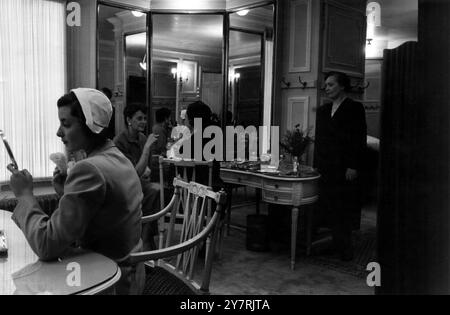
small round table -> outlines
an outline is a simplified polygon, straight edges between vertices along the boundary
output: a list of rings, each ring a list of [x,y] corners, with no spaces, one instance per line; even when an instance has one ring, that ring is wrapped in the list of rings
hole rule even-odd
[[[22,232],[11,219],[11,213],[0,210],[0,229],[5,233],[8,249],[8,255],[0,258],[0,295],[71,295],[75,294],[88,295],[114,292],[114,285],[120,278],[121,274],[118,265],[112,260],[102,255],[91,252],[79,252],[58,261],[48,262],[40,261],[31,248]]]

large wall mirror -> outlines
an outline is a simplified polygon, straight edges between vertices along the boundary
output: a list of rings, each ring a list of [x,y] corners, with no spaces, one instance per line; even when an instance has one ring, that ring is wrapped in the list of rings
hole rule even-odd
[[[171,109],[174,119],[180,123],[180,112],[194,101],[200,100],[209,105],[213,113],[220,117],[222,112],[223,102],[223,29],[224,16],[220,14],[160,14],[154,13],[152,17],[152,49],[151,59],[152,63],[151,72],[152,84],[151,109],[153,113],[158,109],[164,107]]]
[[[229,49],[229,66],[228,99],[227,110],[234,124],[246,126],[271,126],[272,118],[272,105],[274,50],[274,4],[236,12],[230,14]],[[262,135],[263,141],[262,153],[269,151],[270,136],[268,132]]]
[[[124,129],[123,110],[127,104],[135,102],[147,104],[149,109],[149,123],[153,125],[156,111],[164,106],[172,111],[172,120],[180,122],[180,112],[193,102],[199,100],[209,105],[214,114],[228,124],[233,123],[241,125],[270,126],[272,122],[273,76],[274,54],[274,16],[275,6],[271,4],[231,13],[185,13],[155,12],[146,13],[118,6],[100,4],[98,8],[97,60],[98,68],[97,86],[100,90],[105,87],[113,92],[113,104],[115,108],[115,124],[116,134]],[[264,151],[269,150],[270,134],[263,135]],[[226,42],[223,34],[228,34],[228,60],[224,59]],[[229,18],[229,29],[224,32],[224,18],[228,14]],[[228,65],[228,82],[225,81],[225,61]]]
[[[103,5],[98,5],[98,31],[97,40],[98,50],[98,68],[97,85],[98,89],[108,88],[112,92],[113,96],[111,101],[114,107],[114,125],[116,134],[125,129],[125,125],[123,117],[123,110],[127,104],[136,102],[148,105],[147,80],[147,14],[139,11],[129,10],[119,7]]]

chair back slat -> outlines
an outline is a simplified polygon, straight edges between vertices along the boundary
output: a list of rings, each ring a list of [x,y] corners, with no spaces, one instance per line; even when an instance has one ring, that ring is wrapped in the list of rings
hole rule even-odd
[[[189,183],[178,178],[173,179],[174,195],[168,207],[155,216],[156,220],[162,218],[161,222],[165,225],[164,233],[160,235],[160,248],[157,250],[130,255],[130,263],[134,263],[148,259],[157,262],[159,266],[171,272],[192,288],[196,288],[198,293],[208,293],[213,261],[213,251],[208,249],[208,245],[215,246],[221,222],[221,212],[226,201],[226,195],[224,191],[216,193],[212,191],[210,187],[193,182]],[[199,254],[202,248],[206,248],[206,253],[204,263],[198,263],[204,256]],[[208,210],[214,201],[216,208],[212,217]],[[196,273],[202,270],[200,281],[196,282]],[[181,213],[182,224],[178,224],[176,216]],[[169,214],[170,220],[163,220]]]
[[[209,199],[206,194],[200,195],[195,194],[191,186],[187,191],[187,199],[183,209],[184,217],[179,243],[185,242],[201,232],[206,223],[209,222],[206,218],[207,199]],[[187,252],[177,256],[176,269],[188,274],[191,279],[198,256],[199,249],[195,248]]]

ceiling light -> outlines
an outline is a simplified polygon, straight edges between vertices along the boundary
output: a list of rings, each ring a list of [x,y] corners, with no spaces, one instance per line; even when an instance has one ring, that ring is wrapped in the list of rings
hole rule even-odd
[[[146,58],[147,60],[146,53],[143,60],[144,61],[139,63],[139,64],[142,69],[142,70],[147,71],[147,65]]]
[[[145,14],[143,12],[137,11],[132,11],[132,13],[135,17],[139,17],[138,18],[143,16]]]
[[[248,14],[249,12],[249,10],[240,10],[242,11],[238,11],[237,14],[240,16],[244,16]]]

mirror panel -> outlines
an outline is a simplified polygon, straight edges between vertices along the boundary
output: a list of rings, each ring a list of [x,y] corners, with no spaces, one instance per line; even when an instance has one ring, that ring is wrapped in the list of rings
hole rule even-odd
[[[229,61],[229,72],[230,84],[229,105],[228,110],[233,113],[234,123],[245,127],[250,126],[260,126],[262,119],[262,69],[261,67],[263,34],[253,33],[237,30],[230,30],[229,37],[230,44]]]
[[[125,56],[125,68],[126,90],[126,104],[136,103],[147,104],[147,59],[146,55],[147,45],[147,32],[136,33],[124,34]]]
[[[98,5],[98,61],[97,88],[100,89],[106,88],[112,91],[113,96],[111,100],[114,108],[114,130],[116,135],[126,128],[123,117],[123,111],[128,102],[139,102],[147,105],[147,71],[145,71],[146,62],[147,32],[147,14],[129,10],[114,6]]]
[[[232,112],[234,123],[258,126],[271,126],[272,122],[273,79],[274,57],[274,20],[275,6],[272,4],[230,14],[229,59],[229,84],[228,89],[229,93],[228,110]],[[270,148],[270,134],[267,132],[262,135],[263,145],[260,153],[266,153]]]
[[[154,13],[152,17],[153,28],[152,45],[152,80],[155,81],[159,79],[164,81],[159,83],[153,82],[152,87],[151,113],[162,107],[166,107],[172,110],[173,118],[180,123],[180,112],[189,104],[195,101],[200,100],[210,106],[211,110],[220,117],[223,104],[223,15],[217,14],[160,14]]]

